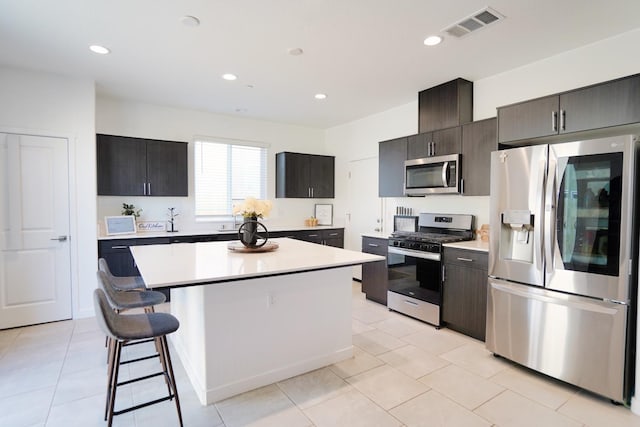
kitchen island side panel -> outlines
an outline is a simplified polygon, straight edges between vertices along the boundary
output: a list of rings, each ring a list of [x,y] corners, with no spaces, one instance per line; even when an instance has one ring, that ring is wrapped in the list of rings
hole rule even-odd
[[[202,404],[207,405],[225,398],[338,362],[352,356],[351,309],[351,267],[322,270],[209,285],[171,289],[172,313],[180,319],[180,328],[172,337],[173,343]]]

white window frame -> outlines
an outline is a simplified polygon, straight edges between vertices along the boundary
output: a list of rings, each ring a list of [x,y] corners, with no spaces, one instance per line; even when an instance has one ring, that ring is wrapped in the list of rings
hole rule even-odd
[[[232,212],[233,204],[238,202],[249,196],[255,197],[261,199],[267,198],[268,168],[269,144],[257,141],[239,140],[207,136],[196,136],[193,141],[194,151],[193,149],[194,173],[194,210],[195,216],[197,221],[218,220],[228,220],[233,217]],[[227,208],[228,212],[223,214],[203,214],[198,212],[198,166],[197,161],[200,144],[205,144],[208,143],[221,144],[231,146],[239,146],[254,147],[263,149],[262,158],[262,167],[263,169],[261,174],[262,180],[260,184],[260,192],[263,194],[246,194],[239,201],[231,198],[227,199]],[[227,188],[228,195],[232,196],[232,183],[229,177],[229,172],[227,174]],[[227,153],[227,163],[228,171],[231,170],[231,164],[232,160],[231,156]]]

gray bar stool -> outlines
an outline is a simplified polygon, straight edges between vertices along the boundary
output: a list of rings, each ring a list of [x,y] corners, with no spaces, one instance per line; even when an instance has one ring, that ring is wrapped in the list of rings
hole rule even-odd
[[[105,409],[105,419],[110,427],[115,416],[165,401],[175,399],[176,407],[180,426],[183,426],[182,418],[175,378],[172,366],[166,335],[175,332],[179,327],[179,321],[173,316],[166,313],[151,313],[124,315],[116,313],[110,305],[105,293],[100,289],[95,289],[94,294],[94,304],[98,323],[103,332],[113,341],[114,345],[110,346],[109,356],[107,393]],[[121,354],[123,345],[132,340],[146,340],[154,339],[160,349],[160,357],[164,362],[162,371],[118,383],[119,365],[132,362],[149,359],[146,357],[121,362]],[[168,395],[160,398],[117,411],[114,411],[117,387],[163,375],[168,387]]]
[[[115,312],[120,313],[123,311],[138,308],[143,308],[146,313],[152,313],[155,311],[153,306],[158,304],[165,303],[166,296],[160,292],[147,290],[141,291],[120,291],[115,288],[104,271],[97,272],[99,286],[106,296],[108,303]],[[153,339],[148,339],[144,340],[137,340],[125,343],[125,346],[142,344],[147,342],[154,341]],[[157,353],[160,357],[160,361],[164,368],[165,364],[159,343],[156,340],[155,344]],[[114,343],[107,333],[105,345],[110,353]]]
[[[142,290],[146,290],[146,286],[141,276],[126,276],[122,277],[114,276],[111,272],[107,262],[104,258],[99,258],[98,262],[99,270],[105,272],[108,277],[114,288],[121,291]]]

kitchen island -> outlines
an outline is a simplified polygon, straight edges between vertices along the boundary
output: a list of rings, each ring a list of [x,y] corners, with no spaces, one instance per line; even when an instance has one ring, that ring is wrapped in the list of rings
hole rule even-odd
[[[176,351],[202,404],[207,404],[349,358],[352,354],[351,309],[352,266],[384,259],[379,256],[290,239],[269,239],[280,246],[275,252],[241,253],[228,250],[228,242],[214,242],[135,246],[131,250],[138,268],[148,288],[171,288],[171,312],[180,320],[180,328],[171,338]]]

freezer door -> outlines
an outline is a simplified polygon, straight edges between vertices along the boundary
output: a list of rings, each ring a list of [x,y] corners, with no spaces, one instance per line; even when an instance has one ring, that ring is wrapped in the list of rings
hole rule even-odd
[[[546,199],[545,241],[551,243],[545,246],[546,274],[546,288],[569,293],[626,302],[630,299],[628,288],[632,242],[632,228],[634,144],[630,136],[609,138],[553,145],[549,148],[549,175],[547,183]]]
[[[622,403],[627,397],[624,387],[626,321],[628,306],[549,291],[539,288],[489,279],[486,347],[494,353],[540,372],[602,395]]]
[[[544,282],[543,236],[544,212],[543,196],[547,164],[547,145],[509,149],[493,152],[491,159],[490,222],[489,275],[538,286],[543,286]]]

